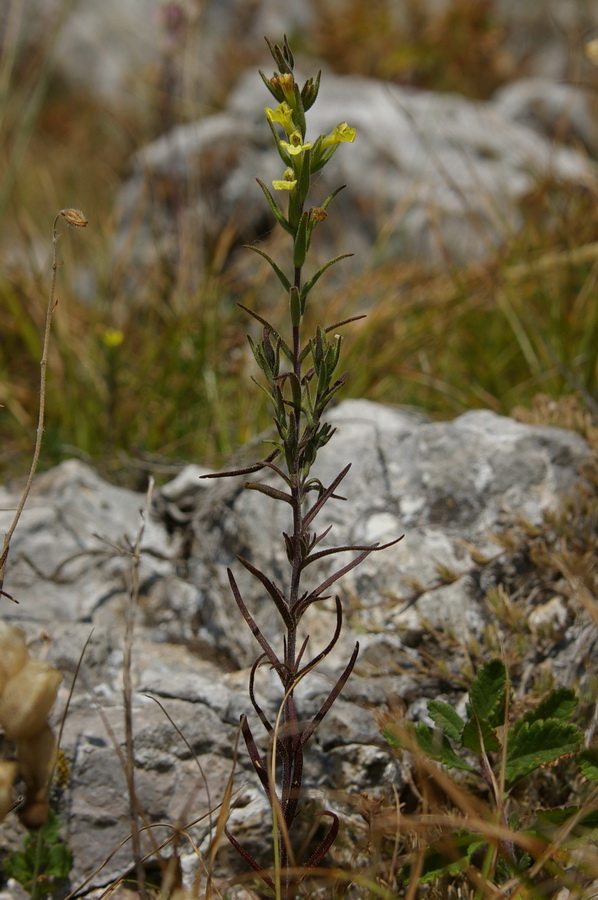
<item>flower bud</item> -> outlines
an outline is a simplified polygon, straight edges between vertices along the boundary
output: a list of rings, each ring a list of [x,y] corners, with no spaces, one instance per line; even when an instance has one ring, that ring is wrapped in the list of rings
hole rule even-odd
[[[280,92],[282,95],[281,103],[285,101],[290,105],[291,109],[295,109],[296,105],[295,88],[295,81],[292,73],[284,73],[282,74],[276,73],[270,80],[271,85],[277,92],[276,97]]]
[[[13,784],[17,775],[18,765],[14,762],[4,760],[0,762],[0,821],[4,818],[13,806]]]
[[[29,791],[34,793],[42,789],[46,789],[56,764],[58,750],[55,736],[51,727],[46,723],[42,730],[32,737],[17,740],[17,759],[21,773]]]
[[[7,681],[22,669],[28,658],[24,631],[20,627],[0,622],[0,693],[2,692]]]
[[[319,90],[321,74],[320,70],[315,82],[313,78],[308,78],[301,91],[301,97],[303,104],[304,111],[308,111],[313,105],[317,97]]]
[[[65,208],[59,212],[69,225],[76,227],[85,227],[88,225],[88,221],[85,217],[81,210],[72,208]]]
[[[29,659],[21,670],[6,682],[0,701],[0,722],[8,738],[17,740],[34,736],[46,726],[49,713],[56,698],[58,687],[62,679],[61,674],[45,662]]]
[[[22,825],[27,828],[32,830],[41,828],[47,821],[49,810],[49,803],[46,789],[41,789],[34,793],[27,791],[24,805],[18,809],[18,813],[19,819]]]

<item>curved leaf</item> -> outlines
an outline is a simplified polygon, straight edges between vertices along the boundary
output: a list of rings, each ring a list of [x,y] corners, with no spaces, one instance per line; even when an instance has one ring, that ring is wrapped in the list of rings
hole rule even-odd
[[[507,673],[504,663],[498,659],[493,659],[482,666],[475,679],[471,688],[468,707],[468,714],[471,711],[481,719],[487,721],[490,726],[494,727],[504,724],[506,710],[507,688]]]
[[[428,705],[428,713],[437,726],[442,729],[447,736],[456,742],[460,743],[463,730],[465,723],[453,707],[446,703],[439,701],[431,701]]]
[[[524,722],[516,732],[511,732],[509,736],[505,774],[505,787],[510,788],[522,778],[542,766],[552,765],[565,756],[576,753],[583,741],[583,734],[577,726],[561,722],[555,719],[533,721],[532,723]]]

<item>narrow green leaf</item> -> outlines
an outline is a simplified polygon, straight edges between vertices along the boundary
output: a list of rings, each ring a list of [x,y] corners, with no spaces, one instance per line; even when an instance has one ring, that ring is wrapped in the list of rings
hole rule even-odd
[[[293,285],[290,291],[290,301],[291,323],[293,327],[298,327],[301,322],[302,312],[300,295],[297,287]]]
[[[577,752],[583,740],[583,734],[575,725],[564,723],[555,719],[525,722],[517,729],[510,729],[509,734],[505,775],[506,786],[508,790],[521,779],[539,767],[551,765],[566,756]]]
[[[331,378],[338,365],[343,340],[341,336],[337,335],[333,345],[332,343],[328,361],[328,373],[330,378]]]
[[[326,210],[334,198],[344,189],[345,189],[346,185],[341,185],[330,195],[326,199],[322,204],[322,208]]]
[[[328,334],[333,331],[337,331],[337,330],[345,325],[368,317],[364,313],[362,315],[353,316],[335,323],[329,326],[326,326],[324,330],[326,334]]]
[[[263,192],[265,196],[269,206],[277,221],[285,231],[293,235],[293,230],[290,224],[282,212],[271,193],[265,184],[258,178],[256,180]]]
[[[328,268],[335,264],[343,259],[353,256],[353,253],[345,253],[329,261],[320,268],[308,282],[303,287],[301,291],[301,296],[303,300],[305,299],[316,283]]]
[[[457,743],[460,743],[463,730],[465,724],[463,720],[452,706],[441,701],[430,701],[428,704],[428,713],[437,726],[443,730],[446,735]]]
[[[250,490],[254,490],[276,500],[280,500],[288,503],[292,505],[293,501],[292,496],[281,490],[273,487],[269,485],[257,482],[245,482],[244,487]]]
[[[291,284],[289,280],[279,267],[269,255],[254,245],[246,245],[248,249],[249,249],[266,259],[275,272],[286,292],[290,292],[291,288]]]
[[[264,384],[263,384],[257,379],[250,375],[252,381],[256,384],[258,388],[263,391],[275,407],[277,406],[276,400],[272,393],[268,390]]]
[[[307,253],[308,239],[308,233],[309,215],[306,210],[301,216],[294,240],[294,254],[293,263],[296,268],[300,268],[304,265]]]
[[[292,352],[284,340],[273,326],[263,317],[241,303],[237,303],[238,306],[268,329],[274,337],[287,358],[292,362],[293,358]]]
[[[506,709],[507,685],[507,674],[506,669],[502,661],[494,658],[482,666],[473,683],[470,693],[468,708],[481,719],[485,720],[493,727],[504,724]]]

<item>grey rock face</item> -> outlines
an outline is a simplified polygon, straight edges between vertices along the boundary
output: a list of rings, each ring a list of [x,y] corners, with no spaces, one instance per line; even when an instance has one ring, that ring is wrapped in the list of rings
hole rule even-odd
[[[421,679],[417,663],[424,618],[435,630],[453,630],[461,640],[479,637],[487,622],[483,585],[469,574],[422,594],[408,609],[400,598],[411,592],[410,577],[432,586],[439,563],[461,572],[472,566],[464,539],[487,551],[490,535],[518,514],[535,523],[574,484],[589,450],[578,436],[560,429],[526,426],[484,411],[470,412],[451,422],[429,422],[419,415],[362,401],[345,401],[330,414],[338,433],[322,452],[316,474],[327,485],[350,460],[353,465],[338,492],[349,499],[330,501],[321,512],[318,531],[332,525],[328,545],[391,540],[404,533],[403,541],[371,557],[338,585],[346,613],[345,634],[318,674],[298,685],[297,698],[303,715],[316,713],[356,642],[362,644],[357,668],[318,732],[308,755],[305,784],[315,797],[330,789],[360,793],[401,781],[401,773],[380,740],[374,713],[396,696],[414,716],[424,715],[426,691],[435,698],[442,690],[437,681]],[[200,821],[191,831],[204,850],[210,838],[206,815],[221,799],[232,768],[239,716],[248,711],[246,667],[257,655],[255,642],[231,598],[225,568],[232,566],[246,601],[267,634],[278,643],[270,608],[257,582],[236,562],[241,553],[285,585],[286,571],[279,533],[290,525],[278,505],[259,493],[242,490],[242,478],[200,482],[202,470],[193,466],[156,493],[153,516],[145,523],[132,666],[136,793],[150,823]],[[86,466],[72,460],[39,477],[12,548],[6,586],[19,605],[3,600],[2,616],[21,623],[34,643],[42,633],[49,658],[66,675],[54,716],[61,717],[81,654],[81,667],[66,716],[62,744],[73,769],[61,803],[67,840],[75,855],[72,886],[106,884],[131,866],[130,827],[126,782],[115,746],[125,753],[122,687],[125,632],[131,584],[131,546],[136,540],[145,496],[107,484]],[[264,798],[256,786],[245,752],[240,750],[235,779],[238,803],[231,820],[240,839],[256,847],[267,840],[269,820]],[[328,643],[334,622],[326,603],[310,615],[311,653]],[[259,671],[258,692],[265,711],[275,712],[281,697],[275,678],[266,668]],[[0,491],[0,528],[7,528],[17,490]],[[16,845],[21,837],[11,816],[0,827],[3,845]],[[569,657],[583,637],[584,655],[597,653],[589,635],[571,635]],[[194,865],[193,854],[182,848],[186,866]],[[168,828],[154,830],[157,841],[169,836]],[[571,658],[565,657],[562,668],[571,673]],[[223,865],[239,865],[231,853]]]
[[[493,104],[498,111],[510,119],[532,128],[546,137],[579,144],[585,147],[594,158],[598,155],[598,125],[590,107],[590,97],[588,91],[570,84],[554,82],[546,78],[537,77],[517,80],[501,88],[493,97]]]
[[[318,519],[318,532],[333,527],[322,547],[390,541],[404,533],[404,539],[393,547],[371,556],[340,583],[344,597],[360,607],[353,620],[367,633],[398,634],[412,615],[423,615],[441,627],[467,628],[475,635],[482,625],[475,597],[469,597],[461,581],[419,599],[417,612],[402,612],[402,605],[383,601],[388,596],[400,597],[410,593],[409,580],[415,578],[424,585],[434,582],[438,562],[458,571],[469,568],[472,561],[462,542],[467,540],[484,551],[497,550],[490,540],[491,534],[519,515],[533,522],[573,484],[575,471],[585,452],[584,442],[571,433],[550,428],[531,428],[487,411],[468,412],[451,422],[431,423],[411,414],[363,401],[345,401],[330,416],[338,431],[321,453],[314,473],[327,486],[343,467],[344,447],[353,466],[338,491],[349,500],[328,502]],[[284,512],[265,496],[244,489],[232,479],[203,494],[193,525],[195,538],[190,563],[194,581],[200,588],[200,635],[214,641],[239,664],[249,663],[237,624],[238,614],[224,571],[231,566],[259,622],[261,595],[253,578],[234,563],[238,554],[279,577],[286,570],[279,534],[290,528]],[[325,640],[324,618],[319,614],[312,625],[320,640]],[[263,629],[269,634],[267,601]],[[345,652],[353,641],[347,636]]]

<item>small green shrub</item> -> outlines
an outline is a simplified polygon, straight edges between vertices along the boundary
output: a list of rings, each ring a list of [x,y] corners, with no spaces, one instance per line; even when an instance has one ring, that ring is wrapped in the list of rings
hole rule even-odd
[[[59,819],[54,811],[50,810],[48,818],[44,825],[38,830],[28,832],[23,851],[14,851],[5,858],[2,864],[4,877],[14,879],[23,886],[33,900],[55,893],[68,877],[72,867],[72,854],[61,838],[60,830],[61,826]]]
[[[386,725],[383,733],[393,747],[441,764],[445,769],[461,771],[478,783],[477,794],[488,798],[489,812],[485,823],[475,829],[464,827],[448,831],[429,844],[416,876],[423,883],[433,883],[444,877],[466,873],[470,879],[472,869],[483,879],[499,886],[510,879],[533,886],[547,864],[552,877],[560,873],[547,853],[556,825],[563,827],[558,850],[572,849],[579,832],[598,834],[598,815],[595,809],[582,803],[564,808],[530,810],[518,808],[516,788],[525,779],[542,778],[543,770],[574,757],[583,779],[578,795],[587,799],[598,779],[598,749],[582,749],[585,733],[572,721],[578,704],[575,692],[568,688],[556,688],[532,709],[517,717],[512,712],[513,697],[507,669],[501,659],[493,659],[482,666],[472,683],[464,718],[448,702],[430,701],[427,708],[433,727],[424,722]],[[402,867],[400,878],[407,884],[413,873],[413,865],[408,863]],[[461,820],[467,826],[467,816]]]

